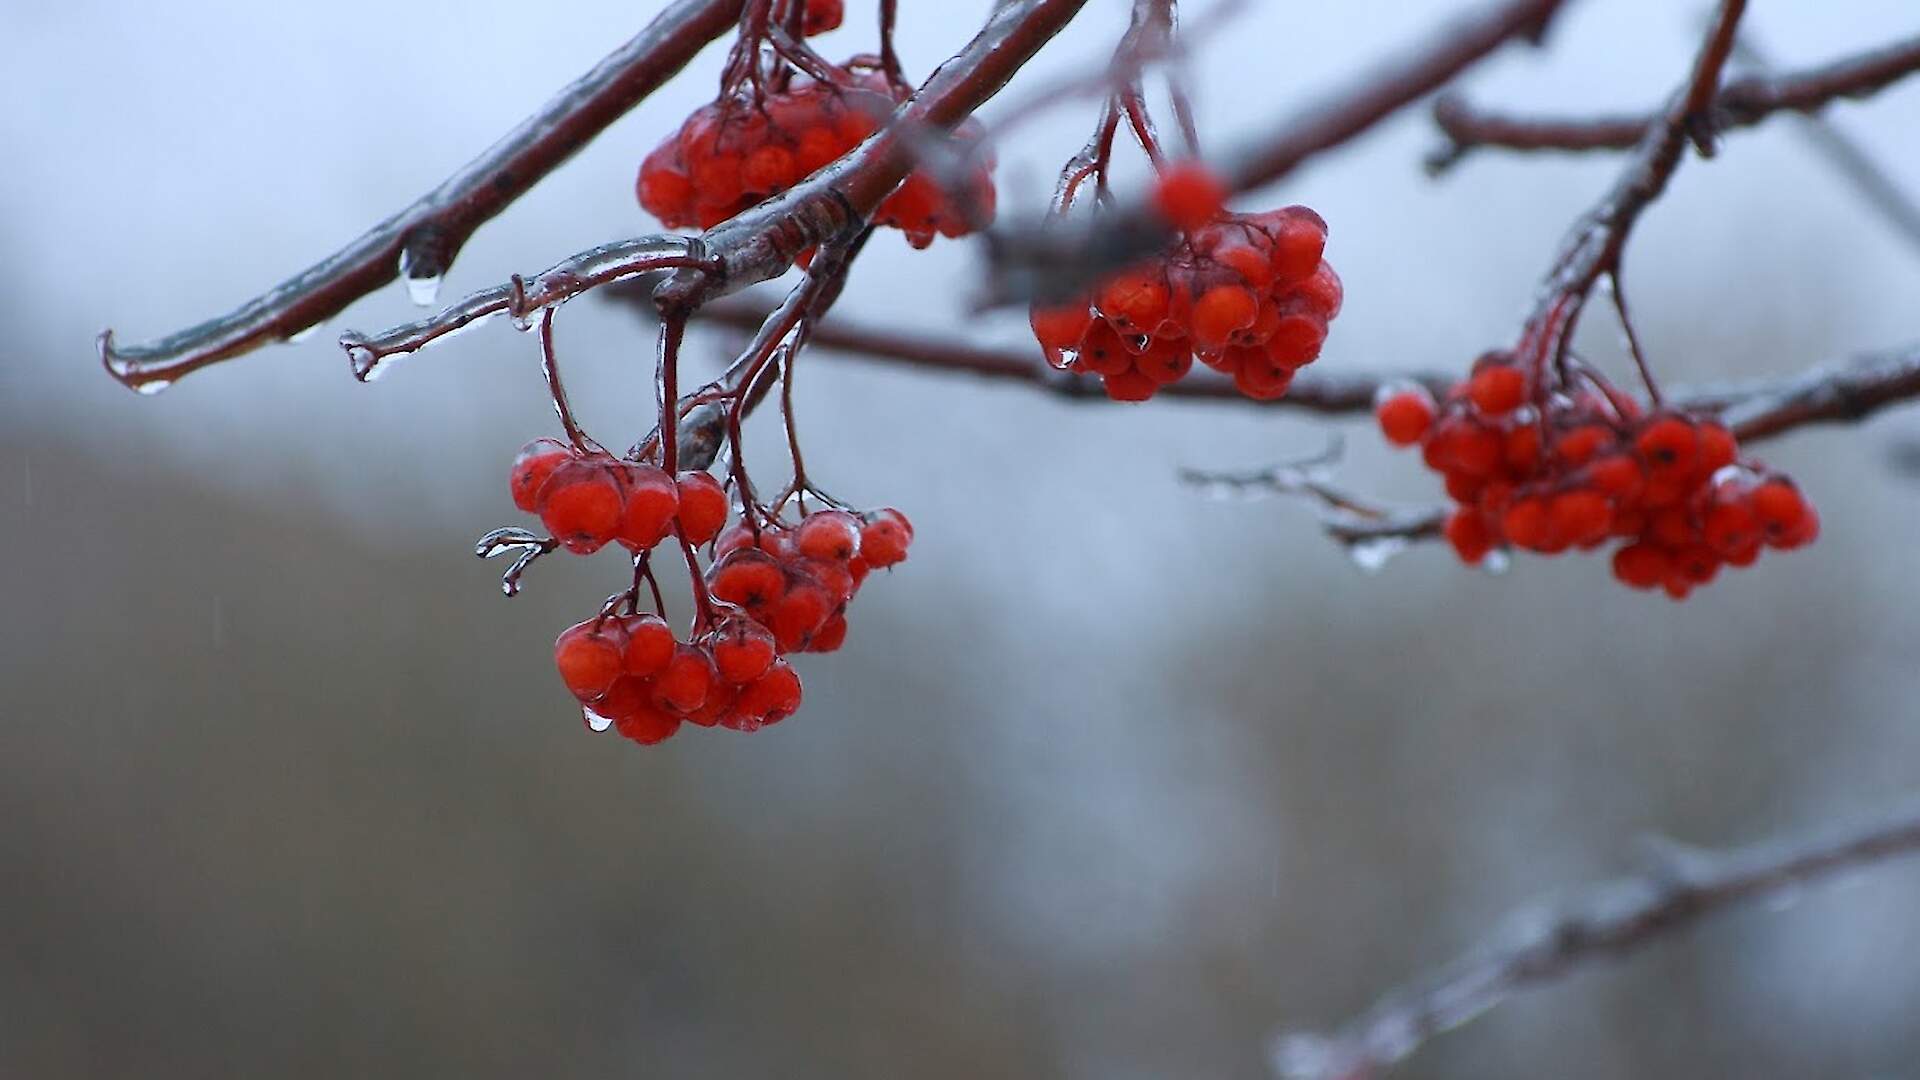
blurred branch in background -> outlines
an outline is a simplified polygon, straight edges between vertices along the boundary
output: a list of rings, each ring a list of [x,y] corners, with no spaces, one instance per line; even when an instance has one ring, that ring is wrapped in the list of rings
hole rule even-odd
[[[1838,99],[1861,99],[1920,69],[1920,40],[1918,36],[1814,68],[1775,74],[1759,73],[1728,81],[1714,98],[1710,113],[1714,130],[1720,132],[1757,125],[1778,112],[1789,111],[1813,115]],[[1662,118],[1658,115],[1570,118],[1526,117],[1475,107],[1456,94],[1446,94],[1434,102],[1433,118],[1447,141],[1428,158],[1428,171],[1438,174],[1449,169],[1477,148],[1491,147],[1518,152],[1632,150]],[[1751,67],[1767,68],[1750,41],[1742,39],[1735,53]]]
[[[1412,1054],[1424,1041],[1470,1022],[1518,992],[1573,972],[1590,961],[1620,957],[1745,901],[1782,895],[1845,871],[1920,852],[1920,802],[1862,824],[1830,830],[1811,837],[1767,840],[1722,853],[1697,850],[1663,841],[1650,845],[1654,856],[1646,873],[1594,885],[1566,899],[1524,907],[1509,916],[1504,929],[1453,963],[1382,997],[1372,1009],[1333,1035],[1286,1034],[1274,1041],[1273,1060],[1278,1071],[1291,1080],[1362,1080]]]

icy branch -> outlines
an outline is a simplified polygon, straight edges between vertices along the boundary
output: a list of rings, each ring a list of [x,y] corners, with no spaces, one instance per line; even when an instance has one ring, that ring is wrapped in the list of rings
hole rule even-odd
[[[110,329],[99,335],[99,356],[109,373],[130,388],[152,392],[200,368],[250,352],[264,344],[298,337],[404,273],[425,294],[445,273],[470,235],[679,71],[705,45],[733,27],[743,0],[674,0],[638,34],[441,185],[324,260],[225,315],[142,345],[118,346]]]
[[[1768,840],[1722,853],[1692,850],[1668,843],[1656,845],[1657,863],[1643,874],[1594,885],[1562,900],[1531,905],[1510,915],[1501,931],[1453,963],[1384,996],[1368,1012],[1332,1035],[1286,1034],[1275,1040],[1272,1058],[1277,1071],[1291,1080],[1358,1080],[1404,1059],[1429,1039],[1463,1025],[1517,993],[1571,973],[1594,960],[1621,957],[1741,903],[1788,892],[1844,871],[1920,852],[1920,804],[1912,804],[1861,824],[1806,837]]]

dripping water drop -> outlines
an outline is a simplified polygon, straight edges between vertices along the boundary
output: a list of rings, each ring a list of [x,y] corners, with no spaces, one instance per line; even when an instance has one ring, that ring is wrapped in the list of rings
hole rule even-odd
[[[589,707],[582,707],[582,713],[583,719],[588,729],[594,732],[603,732],[609,729],[613,723],[612,719],[597,713]]]
[[[1409,542],[1406,538],[1398,536],[1383,536],[1358,539],[1347,545],[1347,552],[1350,559],[1361,572],[1371,575],[1380,573],[1392,558],[1408,548]]]

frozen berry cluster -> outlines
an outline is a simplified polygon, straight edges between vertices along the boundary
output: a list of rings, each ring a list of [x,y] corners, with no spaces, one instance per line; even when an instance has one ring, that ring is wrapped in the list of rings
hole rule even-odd
[[[524,447],[512,465],[508,482],[517,507],[538,515],[560,547],[582,555],[616,542],[639,555],[677,532],[691,547],[713,542],[713,560],[700,581],[698,632],[681,641],[661,616],[610,608],[562,633],[555,643],[555,662],[563,682],[590,716],[642,744],[661,742],[687,723],[749,731],[777,722],[799,709],[802,682],[785,657],[797,652],[830,652],[840,648],[847,634],[847,607],[870,572],[904,561],[914,533],[906,516],[891,507],[860,514],[841,509],[815,510],[791,525],[761,512],[728,528],[731,509],[726,492],[707,472],[686,472],[671,478],[659,467],[540,438]]]
[[[707,229],[792,186],[850,150],[879,128],[907,92],[876,72],[849,73],[846,86],[795,78],[787,88],[754,98],[752,88],[701,108],[642,161],[636,194],[642,207],[669,227]],[[995,205],[991,155],[984,155],[959,203],[925,172],[912,173],[876,210],[873,223],[899,228],[915,248],[926,248],[938,234],[956,238],[992,221]],[[953,132],[964,145],[979,141],[983,129],[970,118]]]
[[[510,490],[517,508],[538,515],[554,539],[574,554],[591,554],[613,541],[636,553],[650,550],[677,527],[688,542],[697,545],[713,539],[727,523],[728,500],[720,484],[705,472],[689,471],[673,477],[654,464],[618,459],[603,452],[581,452],[552,439],[538,439],[522,448],[511,467]]]
[[[1599,548],[1619,540],[1612,562],[1615,578],[1637,589],[1661,589],[1678,601],[1714,579],[1721,567],[1751,566],[1764,548],[1791,549],[1811,543],[1819,533],[1818,516],[1791,479],[1741,456],[1736,437],[1718,421],[1668,409],[1646,410],[1622,394],[1593,392],[1538,394],[1528,371],[1506,352],[1484,355],[1469,378],[1451,388],[1439,404],[1419,386],[1388,387],[1376,403],[1376,417],[1389,443],[1420,447],[1427,465],[1444,476],[1447,493],[1457,505],[1443,531],[1462,560],[1473,565],[1503,545],[1547,555]]]
[[[1183,232],[1172,247],[1154,260],[1122,270],[1084,294],[1060,305],[1034,307],[1031,326],[1050,363],[1065,370],[1101,376],[1107,396],[1120,401],[1143,401],[1190,371],[1195,359],[1231,377],[1241,393],[1268,401],[1285,395],[1297,370],[1316,360],[1344,297],[1340,279],[1323,257],[1328,230],[1323,219],[1307,207],[1293,206],[1250,216],[1218,210],[1219,191],[1205,187],[1205,176],[1182,173],[1162,180],[1158,204],[1171,222],[1190,221],[1211,210],[1211,219]]]

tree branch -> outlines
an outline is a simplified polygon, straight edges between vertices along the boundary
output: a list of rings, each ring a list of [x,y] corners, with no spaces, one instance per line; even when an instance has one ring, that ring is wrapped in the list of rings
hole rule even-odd
[[[1920,803],[1857,825],[1803,838],[1769,840],[1721,853],[1688,850],[1669,843],[1657,845],[1658,862],[1647,873],[1594,885],[1564,900],[1528,906],[1510,915],[1503,930],[1451,964],[1382,997],[1372,1009],[1331,1036],[1291,1033],[1274,1041],[1273,1060],[1278,1071],[1293,1080],[1329,1080],[1366,1077],[1407,1057],[1427,1040],[1469,1022],[1518,992],[1566,975],[1593,960],[1621,957],[1740,903],[1781,894],[1848,869],[1920,853]]]
[[[1920,69],[1920,36],[1821,66],[1794,72],[1752,75],[1728,81],[1713,101],[1709,114],[1714,131],[1724,131],[1756,125],[1780,111],[1814,114],[1837,99],[1861,99]],[[1436,100],[1432,115],[1448,142],[1427,160],[1430,172],[1444,172],[1476,148],[1491,147],[1520,152],[1619,150],[1633,149],[1665,119],[1661,114],[1596,118],[1540,118],[1516,116],[1477,108],[1457,95],[1449,94]]]
[[[897,109],[887,125],[833,163],[785,191],[712,228],[695,240],[682,267],[653,291],[654,304],[686,314],[710,301],[782,275],[803,251],[850,239],[915,166],[915,153],[904,136],[956,126],[990,98],[1085,5],[1086,0],[1009,0],[998,5],[976,38],[934,72],[915,95]],[[660,269],[660,247],[679,238],[654,236],[605,245],[565,260],[533,280],[547,286],[526,296],[523,313],[558,304],[599,285]],[[512,284],[480,292],[432,317],[369,337],[350,331],[340,342],[350,354],[377,359],[414,350],[503,307]],[[570,265],[590,261],[596,269],[592,275],[564,272]]]
[[[225,315],[145,344],[119,348],[110,329],[99,336],[99,355],[108,372],[128,387],[151,393],[200,368],[306,332],[405,272],[411,281],[431,283],[443,276],[470,235],[680,70],[704,46],[734,26],[744,0],[675,0],[638,34],[441,185],[328,258]]]
[[[1312,157],[1350,141],[1405,106],[1435,90],[1516,36],[1539,41],[1566,0],[1501,0],[1434,32],[1433,42],[1380,67],[1367,76],[1271,127],[1272,135],[1244,144],[1216,162],[1222,178],[1230,189],[1239,193],[1277,182]],[[988,233],[991,270],[983,304],[1000,305],[1065,296],[1100,273],[1158,249],[1167,239],[1166,226],[1146,204],[1138,200],[1079,228],[1046,228],[1028,219]]]

